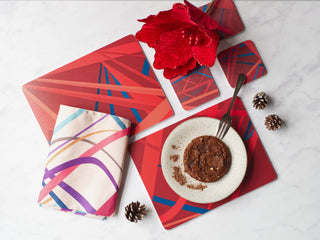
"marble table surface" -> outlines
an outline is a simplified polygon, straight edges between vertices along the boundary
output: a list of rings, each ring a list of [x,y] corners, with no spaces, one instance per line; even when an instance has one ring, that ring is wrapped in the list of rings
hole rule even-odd
[[[245,25],[245,31],[225,41],[219,48],[224,48],[249,39],[254,41],[268,69],[268,75],[242,88],[240,95],[278,175],[277,180],[169,231],[163,228],[157,216],[132,160],[128,157],[123,189],[119,205],[119,213],[114,218],[102,221],[46,209],[39,207],[36,201],[40,187],[48,146],[32,112],[23,95],[21,88],[23,84],[124,36],[136,32],[142,25],[135,20],[171,7],[173,1],[5,1],[0,1],[0,149],[1,155],[0,180],[0,238],[5,240],[18,239],[79,239],[197,239],[202,238],[223,239],[319,239],[320,231],[320,193],[319,182],[320,158],[319,109],[320,75],[320,2],[314,1],[235,1]],[[175,116],[151,128],[138,137],[148,134],[230,97],[233,93],[217,62],[211,69],[221,93],[219,97],[197,108],[187,112],[182,109],[168,81],[163,78],[160,70],[155,72],[175,111]],[[128,222],[123,215],[125,205],[136,200],[145,203],[149,210],[148,216],[138,224]],[[251,98],[259,91],[265,91],[272,99],[272,104],[263,111],[257,111],[251,105]],[[275,112],[286,122],[279,131],[271,132],[264,127],[264,116]],[[143,44],[148,59],[153,62],[153,51]],[[205,1],[194,1],[195,5],[203,5]]]

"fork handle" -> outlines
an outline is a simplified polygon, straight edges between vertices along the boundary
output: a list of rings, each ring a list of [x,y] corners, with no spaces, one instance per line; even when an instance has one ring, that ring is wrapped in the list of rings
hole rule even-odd
[[[229,114],[230,112],[235,99],[238,94],[239,91],[246,79],[246,76],[243,74],[239,74],[235,89],[234,88],[234,93],[229,107],[228,112]]]

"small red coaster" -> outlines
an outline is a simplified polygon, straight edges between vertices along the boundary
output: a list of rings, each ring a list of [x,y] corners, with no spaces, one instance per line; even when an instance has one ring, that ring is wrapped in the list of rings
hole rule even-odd
[[[23,91],[44,134],[48,141],[50,142],[60,104],[86,109],[109,113],[132,120],[132,135],[152,126],[173,115],[171,107],[157,79],[138,42],[133,35],[129,35],[51,72],[28,83],[23,86]]]
[[[237,45],[223,51],[218,54],[218,59],[221,66],[231,87],[235,88],[239,73],[244,73],[247,77],[245,84],[252,81],[264,76],[267,72],[265,65],[264,65],[260,56],[253,42],[249,40],[241,43]]]
[[[243,31],[244,29],[244,25],[238,12],[233,1],[231,0],[216,0],[213,7],[212,8],[209,13],[209,16],[222,26],[230,30],[231,30],[232,34],[229,34],[218,31],[221,40],[232,36]],[[205,11],[209,4],[208,4],[201,7],[199,8]]]
[[[219,119],[228,109],[231,99],[226,100],[201,112],[161,130],[145,137],[135,142],[130,145],[130,153],[160,219],[165,229],[171,229],[181,224],[199,216],[221,205],[264,185],[276,179],[277,175],[265,151],[240,98],[236,98],[231,112],[232,120],[232,126],[240,135],[243,139],[247,150],[248,160],[247,172],[243,181],[237,190],[230,196],[225,199],[215,203],[207,204],[199,204],[188,201],[175,193],[169,186],[164,178],[161,167],[161,153],[162,147],[167,137],[173,129],[181,123],[191,118],[205,116]]]
[[[180,76],[170,80],[171,83],[182,105],[185,110],[189,110],[194,108],[198,106],[219,96],[219,91],[210,71],[207,67],[202,67],[198,69],[185,76]]]
[[[171,80],[171,83],[181,103],[182,107],[186,110],[190,110],[219,96],[219,91],[210,71],[207,67],[202,67],[196,70],[185,76],[179,76]],[[218,23],[222,26],[227,28],[232,31],[233,34],[228,34],[218,31],[220,38],[223,39],[234,35],[244,30],[244,26],[239,14],[232,0],[216,0],[215,4],[210,11],[210,17],[214,19]],[[199,8],[205,10],[208,6],[208,4]]]

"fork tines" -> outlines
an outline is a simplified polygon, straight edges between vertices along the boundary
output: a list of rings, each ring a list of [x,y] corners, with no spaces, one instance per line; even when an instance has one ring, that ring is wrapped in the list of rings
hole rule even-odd
[[[216,134],[216,137],[220,139],[223,139],[226,134],[228,131],[231,125],[231,121],[228,121],[230,120],[223,117],[220,121],[219,124],[218,130]]]

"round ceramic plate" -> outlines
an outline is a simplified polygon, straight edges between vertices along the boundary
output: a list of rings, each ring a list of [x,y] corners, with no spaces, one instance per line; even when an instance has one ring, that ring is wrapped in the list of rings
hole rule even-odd
[[[198,203],[210,203],[219,201],[229,196],[236,190],[243,180],[247,166],[247,156],[244,144],[238,133],[231,127],[223,139],[223,142],[229,147],[231,154],[231,166],[229,172],[222,177],[218,181],[210,183],[201,182],[193,178],[188,174],[184,172],[183,159],[183,154],[185,149],[192,139],[204,135],[210,135],[214,136],[218,128],[219,120],[207,117],[198,117],[185,121],[174,129],[167,138],[162,149],[161,160],[162,170],[165,178],[170,187],[180,196],[190,201]],[[185,176],[187,183],[181,186],[173,177],[174,167],[180,167],[183,176]],[[190,188],[190,184],[195,187],[207,186],[203,190]],[[171,157],[177,154],[179,159],[175,161]]]

